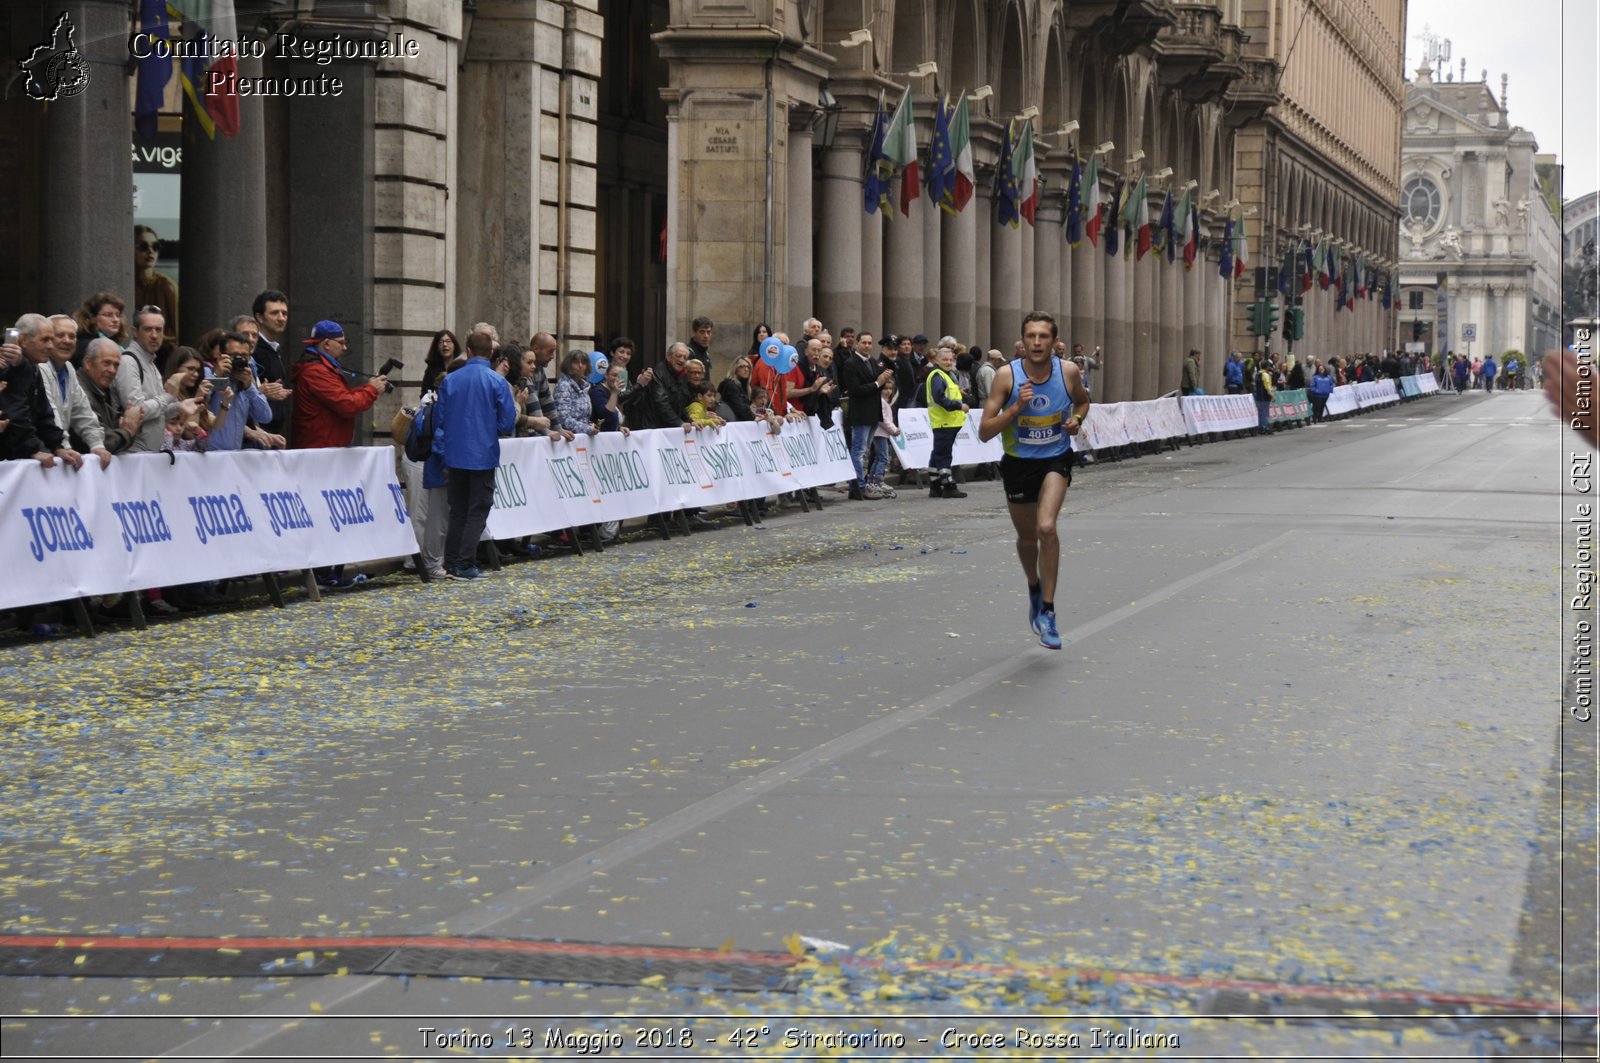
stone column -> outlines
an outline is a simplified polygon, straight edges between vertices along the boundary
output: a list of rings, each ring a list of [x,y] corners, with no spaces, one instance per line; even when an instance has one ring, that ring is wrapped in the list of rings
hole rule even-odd
[[[885,222],[882,210],[862,217],[861,266],[861,311],[856,320],[880,323],[878,327],[885,330],[888,326],[885,310],[884,264],[884,226],[894,222]],[[870,327],[857,323],[856,328]]]
[[[1022,315],[1022,239],[1019,230],[992,220],[988,223],[991,236],[990,275],[991,288],[989,330],[992,337],[1020,337],[1020,322]],[[1004,352],[1005,346],[996,344]]]
[[[1129,276],[1119,252],[1117,256],[1104,255],[1103,250],[1094,253],[1100,265],[1103,299],[1104,342],[1102,364],[1098,377],[1102,381],[1101,393],[1095,397],[1102,402],[1116,402],[1125,400],[1131,385],[1133,357],[1132,331],[1129,325]]]
[[[541,131],[547,113],[558,112],[558,100],[545,98],[560,87],[532,57],[551,50],[537,47],[551,30],[541,27],[531,11],[518,12],[502,7],[489,19],[481,12],[475,21],[464,65],[458,74],[459,138],[457,145],[457,183],[449,208],[456,214],[465,238],[457,245],[455,318],[457,330],[478,321],[490,321],[522,343],[521,331],[557,330],[554,265],[557,224],[552,209],[547,233],[542,225],[543,173],[555,163],[508,166],[506,159],[542,160]],[[669,192],[679,173],[675,120],[669,120]],[[676,217],[669,218],[669,273],[681,259]],[[552,176],[548,199],[557,199]],[[640,351],[649,360],[661,352]],[[678,288],[669,284],[669,300]]]
[[[987,181],[980,177],[977,190],[965,213],[973,215],[976,252],[974,266],[975,287],[974,316],[974,330],[986,347],[996,347],[1008,352],[1009,348],[999,342],[1005,335],[993,333],[992,302],[992,265],[994,250],[993,205]]]
[[[790,143],[789,100],[815,100],[825,57],[782,34],[752,32],[748,20],[736,26],[720,16],[699,17],[697,4],[672,5],[670,26],[650,36],[655,53],[667,62],[668,86],[662,93],[675,124],[668,190],[672,214],[669,240],[678,246],[669,267],[671,317],[666,326],[668,337],[683,338],[694,316],[704,315],[719,323],[748,323],[756,313],[782,318],[788,298],[789,248],[783,238],[798,218],[791,213],[790,192],[793,167],[807,169],[802,136]],[[560,39],[565,44],[577,43],[572,33],[606,32],[599,0],[567,0],[560,4],[530,4],[517,0],[508,7],[570,18],[573,32]],[[827,174],[853,179],[855,210],[861,210],[859,131],[851,131],[852,146],[836,145],[824,164]],[[713,374],[718,375],[748,344],[741,328],[719,328],[713,352]],[[570,134],[592,139],[596,131],[580,127],[561,129],[553,144],[560,150]],[[505,4],[508,0],[478,0],[480,23],[484,6]],[[771,320],[772,327],[792,331],[796,322]],[[582,103],[599,98],[588,85]],[[777,13],[756,14],[756,24]],[[592,76],[599,76],[598,47]],[[585,264],[575,262],[572,272],[576,277]]]
[[[929,326],[925,313],[925,278],[923,265],[924,243],[924,223],[919,214],[922,204],[920,200],[912,202],[910,217],[900,213],[897,206],[892,216],[885,220],[884,254],[882,271],[884,328],[902,333],[925,332]]]
[[[1033,242],[1032,257],[1033,299],[1025,305],[1025,312],[1038,309],[1051,313],[1060,324],[1062,320],[1061,287],[1061,266],[1062,244],[1060,240],[1060,208],[1041,206],[1037,215],[1038,227],[1030,231]]]
[[[1168,263],[1163,255],[1157,270],[1160,276],[1160,340],[1161,362],[1158,372],[1158,393],[1163,394],[1180,387],[1182,365],[1189,348],[1185,343],[1185,294],[1186,280],[1181,263],[1176,259]]]
[[[419,0],[409,4],[392,29],[417,42],[419,54],[413,58],[378,62],[375,87],[374,288],[373,360],[379,365],[392,356],[404,362],[406,368],[392,377],[401,387],[383,398],[373,409],[374,424],[385,431],[401,404],[415,405],[425,352],[434,332],[454,320],[457,217],[451,208],[452,190],[457,189],[461,6],[446,0]],[[532,316],[531,300],[516,317],[500,321],[503,337],[525,343]],[[476,233],[481,221],[467,218],[468,233]]]
[[[286,101],[289,160],[286,168],[289,217],[282,220],[288,235],[288,277],[284,289],[290,296],[291,321],[287,342],[296,346],[315,321],[332,318],[343,326],[358,368],[372,370],[373,311],[375,170],[375,71],[373,63],[354,59],[320,66],[309,58],[267,63],[267,74],[294,78],[339,77],[345,85],[341,96],[293,97]],[[340,196],[328,196],[330,159],[341,189]],[[358,441],[367,433],[358,425]]]
[[[1198,257],[1195,271],[1200,277],[1200,308],[1203,324],[1204,345],[1208,355],[1215,350],[1215,356],[1208,360],[1216,362],[1216,373],[1215,382],[1218,394],[1224,392],[1221,369],[1234,347],[1229,342],[1225,321],[1225,309],[1226,301],[1225,288],[1217,272],[1218,264],[1203,253]]]
[[[942,273],[942,218],[945,212],[925,194],[913,205],[912,220],[922,225],[923,269],[922,293],[923,299],[922,318],[926,333],[933,339],[951,332],[951,325],[943,320],[941,295]]]
[[[813,287],[813,237],[812,214],[813,180],[813,133],[809,125],[789,127],[787,160],[783,169],[787,184],[787,209],[778,217],[782,230],[781,238],[786,250],[787,283],[784,306],[775,310],[774,316],[783,322],[798,321],[815,314]],[[769,327],[776,329],[779,325],[768,321]]]
[[[1018,230],[1018,276],[1020,284],[1019,309],[1023,315],[1038,307],[1036,292],[1035,227],[1024,219],[1020,222]],[[1014,326],[1020,335],[1020,313]]]
[[[1182,269],[1180,305],[1181,319],[1180,344],[1186,357],[1188,349],[1197,348],[1203,352],[1202,365],[1202,385],[1209,395],[1222,393],[1222,365],[1227,353],[1213,346],[1207,332],[1207,322],[1204,303],[1202,267],[1204,263],[1202,258],[1192,270],[1175,263],[1173,269]]]
[[[57,10],[66,13],[76,30],[73,40],[88,66],[88,82],[79,94],[48,103],[45,119],[42,246],[44,307],[74,310],[94,291],[109,290],[127,299],[130,330],[134,295],[132,168],[129,144],[131,87],[127,78],[128,39],[132,29],[128,4],[120,0],[65,0],[46,9],[53,23]],[[20,81],[12,89],[21,94]]]
[[[864,223],[862,171],[863,159],[859,145],[838,142],[822,157],[821,194],[821,231],[825,236],[820,245],[822,260],[816,267],[816,316],[827,322],[857,322],[856,328],[877,329],[878,319],[864,317],[862,293],[864,248],[867,240]],[[798,321],[770,323],[774,329],[789,331],[798,327]]]
[[[1155,398],[1157,381],[1157,317],[1156,279],[1152,271],[1155,267],[1149,261],[1137,262],[1130,254],[1125,264],[1131,271],[1132,312],[1130,318],[1130,345],[1132,350],[1130,390],[1126,396],[1135,402]]]
[[[977,203],[969,203],[967,208],[953,218],[941,211],[942,244],[939,293],[941,301],[940,312],[941,328],[969,344],[976,341],[987,342],[978,332],[975,312],[977,289]]]
[[[1073,341],[1068,326],[1072,319],[1073,295],[1073,260],[1072,249],[1065,239],[1064,231],[1056,234],[1059,241],[1056,246],[1059,264],[1057,295],[1057,319],[1063,334],[1068,340],[1069,352]]]
[[[211,327],[225,327],[233,316],[249,312],[254,295],[266,287],[266,220],[264,115],[260,96],[242,96],[239,101],[240,122],[238,135],[230,139],[218,131],[214,139],[207,136],[188,105],[183,116],[184,157],[181,187],[182,249],[181,253],[180,342],[192,344]],[[261,77],[261,59],[243,58],[238,61],[240,78]]]
[[[1208,259],[1200,259],[1200,265],[1194,269],[1205,269],[1205,311],[1206,329],[1211,331],[1211,343],[1218,344],[1217,348],[1230,353],[1245,350],[1245,342],[1230,332],[1229,307],[1233,305],[1229,298],[1229,288],[1218,272],[1218,264]]]
[[[1063,253],[1070,262],[1068,270],[1071,283],[1070,326],[1067,330],[1070,343],[1083,343],[1087,354],[1091,353],[1096,345],[1104,343],[1102,301],[1099,283],[1102,271],[1098,260],[1105,258],[1086,238],[1075,248],[1069,248]],[[1100,375],[1096,372],[1091,375],[1092,381]]]

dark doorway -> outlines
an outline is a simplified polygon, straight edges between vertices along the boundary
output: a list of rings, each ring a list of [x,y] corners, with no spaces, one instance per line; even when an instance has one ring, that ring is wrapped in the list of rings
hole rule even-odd
[[[599,103],[596,312],[595,327],[603,341],[624,334],[638,343],[638,355],[651,362],[665,349],[666,271],[663,239],[667,205],[667,109],[660,92],[667,84],[667,64],[657,53],[650,35],[668,27],[668,0],[603,0],[601,7],[605,25]]]

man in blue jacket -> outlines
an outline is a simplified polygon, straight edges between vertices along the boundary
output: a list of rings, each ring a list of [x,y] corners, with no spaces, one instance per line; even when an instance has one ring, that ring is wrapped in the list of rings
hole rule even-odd
[[[487,332],[475,331],[466,340],[468,362],[440,382],[436,399],[434,451],[443,457],[450,514],[444,560],[448,578],[473,581],[482,575],[474,560],[493,503],[494,475],[499,463],[499,437],[513,433],[518,412],[508,381],[489,367],[494,341]]]
[[[1224,365],[1225,383],[1226,394],[1239,394],[1243,392],[1244,378],[1244,368],[1239,351],[1233,351]]]

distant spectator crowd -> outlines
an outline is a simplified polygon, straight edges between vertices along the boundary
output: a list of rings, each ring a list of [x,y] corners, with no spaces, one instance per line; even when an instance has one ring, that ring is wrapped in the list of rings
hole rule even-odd
[[[716,323],[698,316],[685,340],[674,342],[649,366],[626,335],[562,353],[554,334],[536,330],[524,343],[486,322],[433,334],[421,362],[420,399],[391,425],[419,545],[417,561],[429,576],[472,580],[483,575],[478,550],[492,499],[499,438],[538,435],[568,442],[580,435],[646,429],[717,430],[731,422],[760,422],[776,432],[785,421],[815,417],[825,429],[839,423],[848,444],[855,477],[841,489],[851,500],[893,500],[910,479],[895,461],[900,415],[906,408],[932,407],[942,426],[976,414],[988,397],[997,369],[1020,355],[1020,341],[1003,351],[948,336],[874,333],[807,319],[793,335],[761,324],[713,358]],[[290,296],[272,288],[256,294],[248,309],[202,332],[193,347],[177,342],[175,293],[150,282],[146,302],[130,308],[116,292],[93,292],[72,314],[23,313],[0,345],[0,459],[105,468],[121,454],[325,448],[352,445],[358,420],[391,386],[387,373],[367,374],[344,362],[350,343],[338,321],[319,320],[290,338]],[[1301,360],[1234,353],[1224,361],[1225,390],[1269,402],[1278,390],[1305,388],[1318,421],[1335,386],[1427,371],[1460,390],[1529,386],[1521,357],[1469,359],[1452,355],[1432,363],[1405,353]],[[145,610],[160,615],[223,601],[228,588],[208,585],[150,590],[142,596]],[[1090,390],[1107,356],[1061,339],[1055,353],[1077,363]],[[928,489],[931,498],[964,498],[946,455],[936,455]],[[499,544],[514,555],[573,545],[562,535]],[[1201,352],[1193,351],[1183,366],[1183,394],[1199,393]],[[322,585],[333,590],[359,583],[361,575],[331,568],[316,574]],[[763,351],[769,339],[796,349],[793,366],[782,370]],[[689,523],[709,526],[720,513],[689,511]],[[603,541],[619,534],[614,524],[591,530]],[[783,499],[753,502],[761,514]],[[992,479],[995,470],[979,466],[974,475]]]

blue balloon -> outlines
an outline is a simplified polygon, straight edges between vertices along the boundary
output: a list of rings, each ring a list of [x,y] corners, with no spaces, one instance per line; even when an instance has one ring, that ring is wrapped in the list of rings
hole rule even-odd
[[[799,354],[795,346],[784,344],[782,348],[774,367],[780,373],[786,373],[795,369],[798,364]]]
[[[761,344],[759,353],[761,360],[776,369],[783,346],[780,340],[774,337],[770,337]]]
[[[609,363],[607,356],[601,351],[593,351],[590,355],[591,369],[588,379],[591,384],[599,383],[604,379]]]

